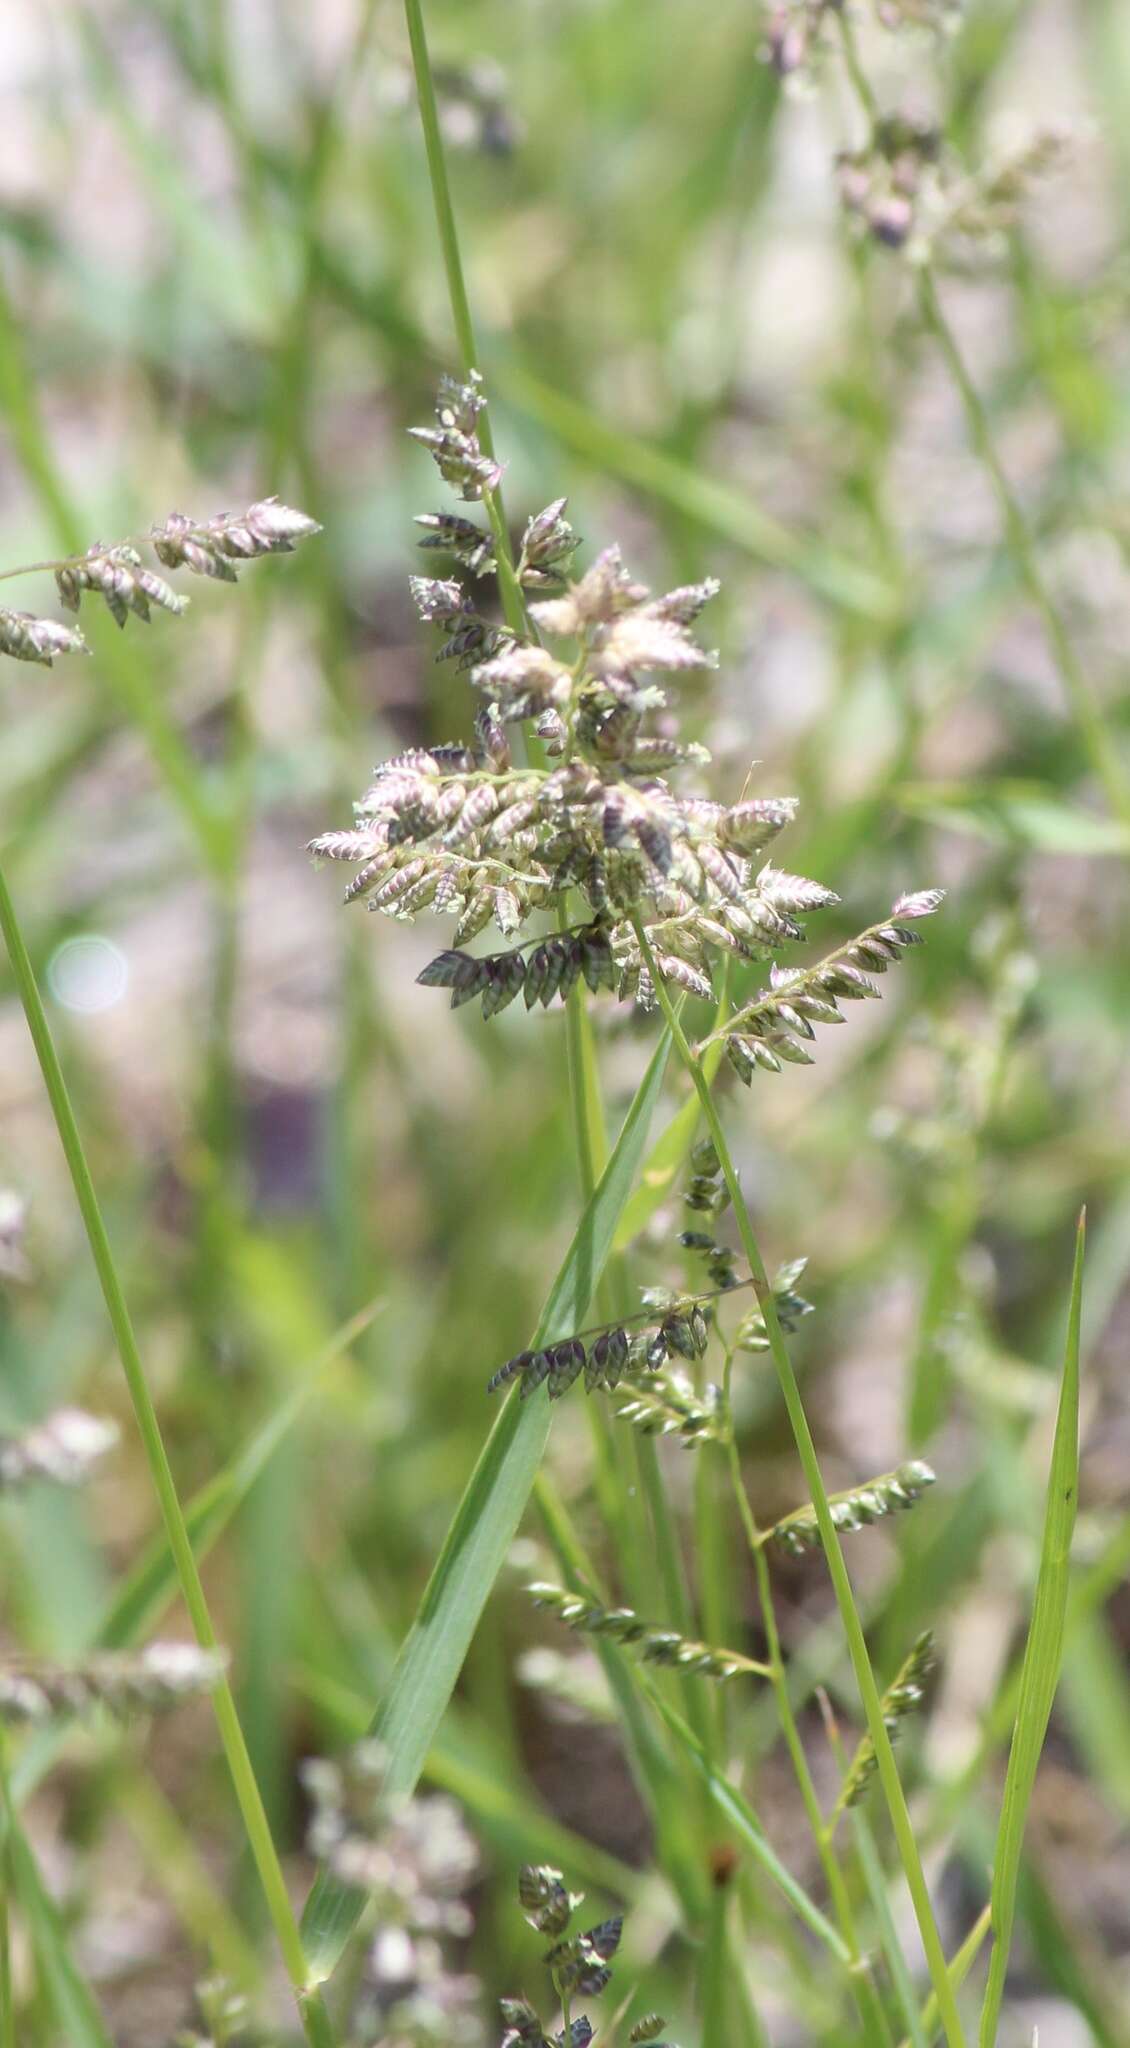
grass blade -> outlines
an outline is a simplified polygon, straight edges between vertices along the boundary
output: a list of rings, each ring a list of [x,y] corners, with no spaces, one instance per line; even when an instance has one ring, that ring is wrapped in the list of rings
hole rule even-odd
[[[33,1940],[42,1981],[63,2037],[71,2048],[114,2048],[90,1989],[70,1955],[61,1916],[44,1885],[34,1854],[13,1814],[8,1815],[14,1893],[19,1900]]]
[[[991,1917],[991,1908],[986,1906],[956,1953],[949,1967],[950,1982],[955,1992],[961,1988],[989,1930]],[[919,2022],[921,2032],[931,2047],[937,2036],[940,2024],[936,1996],[931,1992],[923,2006]],[[899,2048],[913,2048],[908,2036],[901,2044]]]
[[[390,1793],[410,1795],[418,1781],[488,1597],[528,1500],[549,1433],[550,1409],[541,1390],[530,1402],[511,1396],[493,1428],[461,1500],[372,1727],[389,1755],[386,1782]],[[671,1040],[665,1032],[634,1097],[607,1166],[581,1218],[572,1243],[548,1297],[533,1341],[536,1348],[568,1335],[580,1327],[612,1245],[617,1222],[635,1179],[662,1084]],[[361,1911],[363,1896],[323,1871],[314,1886],[303,1917],[304,1948],[315,1980],[324,1981],[332,1972]]]
[[[247,1444],[185,1505],[185,1523],[198,1565],[207,1557],[256,1481],[322,1386],[328,1366],[345,1353],[371,1323],[382,1304],[375,1299],[339,1328],[284,1402],[272,1410]],[[157,1537],[120,1585],[89,1638],[89,1649],[122,1651],[141,1642],[177,1593],[178,1581],[172,1554],[166,1541]],[[52,1765],[67,1733],[65,1725],[36,1733],[28,1740],[11,1772],[11,1789],[17,1806],[28,1797]]]
[[[840,1934],[814,1903],[779,1858],[767,1838],[754,1811],[738,1789],[716,1771],[691,1728],[641,1671],[638,1676],[641,1688],[686,1755],[714,1805],[798,1915],[844,1967],[850,1967],[851,1955]]]
[[[1020,1682],[1020,1690],[998,1834],[991,1897],[993,1945],[980,2025],[980,2048],[991,2048],[996,2038],[1014,1920],[1025,1821],[1057,1685],[1062,1658],[1071,1542],[1076,1514],[1078,1481],[1079,1363],[1085,1216],[1080,1217],[1077,1233],[1063,1371],[1049,1479],[1040,1566]]]

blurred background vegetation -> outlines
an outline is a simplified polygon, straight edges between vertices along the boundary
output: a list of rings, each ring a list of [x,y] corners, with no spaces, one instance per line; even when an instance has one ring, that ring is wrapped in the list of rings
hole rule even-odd
[[[6,12],[0,44],[0,561],[15,564],[278,491],[326,528],[298,558],[250,571],[238,603],[195,584],[189,620],[122,634],[92,615],[93,661],[0,677],[0,826],[185,1494],[227,1469],[296,1386],[312,1395],[249,1489],[207,1568],[264,1794],[300,1889],[306,1872],[296,1762],[363,1727],[491,1419],[483,1382],[526,1339],[577,1213],[559,1018],[507,1015],[489,1030],[413,986],[436,931],[371,921],[303,856],[396,745],[465,736],[471,704],[461,679],[433,665],[407,599],[415,514],[441,502],[406,426],[426,418],[452,339],[399,10],[370,3],[79,1]],[[692,684],[692,724],[715,752],[717,789],[801,797],[782,859],[841,891],[827,943],[881,915],[899,889],[944,883],[950,901],[888,997],[824,1045],[820,1062],[733,1099],[729,1119],[770,1258],[810,1257],[799,1356],[831,1486],[925,1452],[940,1482],[916,1516],[854,1539],[852,1558],[883,1679],[929,1620],[942,1650],[930,1716],[905,1750],[920,1828],[948,1859],[940,1900],[951,1947],[982,1902],[1000,1772],[967,1787],[1015,1648],[1030,1594],[1076,1209],[1091,1205],[1082,1519],[1065,1679],[1033,1813],[1009,2040],[1130,2042],[1130,1619],[1126,1344],[1130,1258],[1128,828],[1105,811],[902,262],[844,235],[831,170],[854,120],[835,65],[807,96],[784,91],[765,63],[757,8],[647,0],[430,0],[456,198],[512,520],[563,491],[591,549],[614,539],[657,586],[717,573],[720,677]],[[953,38],[867,36],[868,65],[883,98],[936,113],[972,160],[1004,110],[1081,123],[1082,147],[985,273],[942,286],[1113,734],[1128,740],[1130,19],[1121,0],[976,0]],[[520,1588],[540,1557],[533,1525],[488,1610],[430,1776],[462,1797],[486,1861],[472,1961],[492,1989],[516,1987],[537,1951],[508,1906],[517,1861],[546,1855],[599,1897],[631,1891],[633,1956],[692,2042],[691,1976],[594,1664],[530,1614]],[[75,1737],[29,1813],[33,1840],[120,2048],[166,2042],[210,1946],[235,1960],[259,1910],[203,1706],[147,1737]],[[106,1325],[20,1011],[0,976],[0,1184],[28,1206],[22,1271],[0,1287],[0,1423],[73,1399],[127,1420]],[[156,1527],[142,1458],[128,1430],[106,1476],[77,1502],[31,1498],[0,1513],[4,1640],[55,1654],[75,1650]],[[803,1497],[770,1374],[747,1359],[738,1393],[745,1459],[763,1522]],[[851,1712],[851,1691],[818,1559],[782,1573],[788,1651]],[[779,1979],[748,1957],[777,2042],[831,2039],[817,1975]],[[809,1874],[770,1720],[752,1723],[761,1809],[785,1855]],[[584,1416],[564,1404],[550,1452],[558,1480],[598,1548]],[[635,1087],[647,1043],[619,1022],[600,1041],[613,1107]],[[632,1270],[667,1277],[675,1209],[652,1217]],[[376,1299],[371,1328],[315,1380],[334,1329]],[[691,1518],[694,1457],[664,1446],[671,1487]],[[735,1566],[727,1595],[738,1627],[753,1599]],[[10,599],[50,610],[50,587],[28,581]]]

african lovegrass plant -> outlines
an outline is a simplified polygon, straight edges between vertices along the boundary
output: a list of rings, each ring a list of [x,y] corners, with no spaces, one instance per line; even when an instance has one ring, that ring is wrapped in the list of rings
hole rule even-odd
[[[480,1359],[481,1378],[505,1400],[380,1706],[374,1744],[305,1772],[322,1875],[298,1931],[209,1618],[192,1548],[215,1531],[214,1498],[181,1509],[57,1057],[6,889],[0,897],[6,938],[102,1282],[202,1657],[168,1661],[167,1646],[70,1665],[8,1666],[8,1713],[48,1724],[81,1711],[174,1705],[176,1670],[214,1689],[219,1728],[307,2039],[473,2042],[483,2037],[474,1981],[459,1965],[474,1858],[455,1813],[412,1798],[488,1597],[532,1491],[559,1583],[534,1582],[535,1604],[593,1643],[653,1829],[704,2043],[768,2038],[741,1964],[749,1929],[766,1932],[753,1878],[781,1907],[770,1931],[797,1983],[812,1966],[798,1929],[820,1953],[835,2039],[963,2038],[956,1993],[986,1927],[981,1919],[948,1965],[891,1742],[922,1705],[933,1653],[926,1635],[907,1635],[876,1676],[839,1538],[913,1507],[934,1481],[923,1459],[828,1492],[787,1342],[812,1306],[799,1292],[801,1251],[771,1276],[760,1249],[769,1202],[752,1203],[734,1164],[769,1076],[813,1059],[813,1046],[909,952],[941,894],[911,888],[857,935],[808,961],[808,915],[837,904],[833,890],[777,865],[777,840],[794,821],[794,801],[722,786],[665,692],[710,687],[698,619],[717,588],[710,578],[653,597],[610,546],[583,557],[560,496],[531,517],[512,552],[460,265],[420,6],[408,16],[463,366],[441,386],[435,424],[416,431],[465,507],[422,514],[423,544],[448,573],[413,579],[416,608],[475,691],[450,743],[402,748],[376,770],[351,823],[318,836],[315,854],[357,865],[348,896],[407,923],[424,911],[454,920],[450,938],[418,976],[493,1020],[507,1009],[563,1008],[582,1205],[569,1253],[531,1342],[510,1359]],[[1060,1657],[1073,1500],[1079,1270],[1045,1547],[993,1883],[994,1960],[981,2037],[994,2038],[1015,1902],[1020,1833]],[[519,1898],[549,1949],[553,2012],[518,1994],[502,2006],[506,2044],[648,2042],[664,2031],[658,2016],[605,2002],[605,2023],[575,2007],[603,1994],[620,1916],[569,1932],[574,1898],[555,1866],[524,1865]],[[829,1792],[824,1754],[806,1742],[778,1614],[790,1560],[819,1547],[826,1557],[866,1725]],[[907,221],[916,178],[949,231],[971,234],[975,210],[938,175],[935,148],[870,108],[869,143],[838,166],[845,202],[881,244],[926,261]],[[636,1292],[613,1240],[640,1174],[672,1051],[690,1091],[676,1121],[688,1217],[661,1270]],[[236,520],[167,522],[150,536],[159,563],[232,582],[241,558],[288,550],[314,523],[267,499]],[[764,1358],[775,1371],[810,1497],[758,1522],[734,1408]],[[655,1454],[667,1436],[697,1464],[695,1533],[704,1549],[740,1527],[760,1612],[753,1644],[729,1647],[704,1562],[688,1572],[674,1503],[679,1481]],[[819,1879],[803,1885],[734,1774],[762,1701],[775,1716],[808,1823]],[[119,625],[184,603],[132,540],[51,563],[69,610],[100,596]],[[582,1535],[540,1463],[553,1406],[570,1392],[590,1423],[601,1521]],[[605,1135],[595,1052],[615,1017],[623,1039],[651,1030],[657,1045],[614,1147]],[[926,2007],[889,1908],[882,1858],[860,1803],[879,1781],[933,1982]],[[57,1417],[3,1446],[15,1483],[82,1476],[86,1461]],[[4,651],[41,664],[84,647],[77,627],[5,610]],[[237,2042],[250,2030],[242,1995],[212,1980],[199,1987],[201,2040]],[[1047,621],[1097,770],[1111,761],[1053,607]],[[1044,588],[1027,534],[1002,498],[1018,565],[1039,600]],[[1006,178],[974,194],[994,228],[1013,196]],[[805,31],[851,36],[837,9],[805,8]],[[781,68],[795,68],[796,22],[768,36]],[[0,2002],[9,2033],[14,2012],[5,1936]],[[370,1947],[346,1941],[361,1917],[377,1923]],[[6,1792],[8,1851],[26,1853]],[[888,24],[945,10],[883,8]]]

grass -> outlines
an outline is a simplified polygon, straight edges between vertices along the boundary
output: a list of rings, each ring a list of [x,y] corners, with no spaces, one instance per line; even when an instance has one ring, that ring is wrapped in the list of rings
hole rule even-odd
[[[139,1999],[169,2036],[155,1986],[101,1974],[46,1881],[61,1828],[97,1901],[128,1862],[119,1803],[169,1904],[165,1950],[181,1983],[226,1963],[261,2003],[272,1947],[248,1843],[301,2001],[342,1955],[356,1902],[319,1878],[298,1937],[292,1906],[310,1882],[296,1763],[378,1726],[398,1785],[454,1792],[487,1858],[471,1961],[492,1994],[538,1978],[508,1905],[516,1862],[544,1854],[607,1908],[632,1893],[618,1974],[683,2042],[1016,2040],[1084,2024],[1101,2041],[1125,2033],[1124,1931],[1089,1909],[1094,1816],[1125,1811],[1124,1482],[1113,1317],[1126,1282],[1129,1214],[1118,1074],[1125,1034],[1125,709],[1117,688],[1122,413],[1117,348],[1103,268],[1030,211],[980,283],[926,273],[917,300],[895,257],[846,245],[823,167],[844,134],[836,41],[816,100],[798,109],[757,60],[755,22],[722,17],[707,38],[675,0],[538,17],[429,3],[406,27],[359,8],[333,51],[310,24],[301,38],[169,2],[136,41],[77,5],[62,28],[78,102],[109,140],[114,197],[146,237],[112,242],[64,204],[81,123],[54,129],[46,78],[28,92],[49,199],[5,212],[0,398],[12,450],[3,558],[13,563],[272,486],[321,518],[327,538],[174,627],[94,631],[95,661],[39,675],[5,664],[0,793],[9,949],[0,1180],[32,1198],[32,1280],[0,1292],[5,1427],[68,1399],[121,1411],[117,1370],[14,998],[28,1002],[174,1548],[154,1525],[147,1460],[132,1443],[86,1498],[23,1494],[0,1503],[7,1645],[62,1655],[143,1640],[177,1596],[234,1649],[232,1688],[218,1704],[244,1819],[218,1783],[206,1724],[186,1716],[184,1743],[38,1734],[10,1740],[11,1945],[0,1927],[0,2040],[137,2040]],[[949,884],[948,908],[886,1002],[821,1046],[817,1068],[732,1089],[701,1005],[671,1017],[674,1057],[573,1007],[568,1025],[450,1023],[413,984],[422,938],[339,910],[299,848],[395,747],[465,731],[467,702],[426,658],[400,597],[424,463],[400,432],[459,359],[485,371],[512,526],[565,487],[588,557],[620,532],[655,588],[719,571],[721,674],[679,694],[725,789],[795,789],[801,808],[780,856],[849,899],[824,921],[831,946],[923,879]],[[674,1276],[670,1232],[690,1145],[716,1115],[741,1238],[756,1273],[806,1250],[817,1316],[732,1366],[733,1445],[686,1451],[561,1407],[550,1440],[544,1397],[493,1416],[482,1385],[512,1351],[627,1312],[639,1283]],[[884,105],[928,77],[955,145],[977,160],[993,100],[1026,95],[1054,31],[1097,82],[1099,169],[1065,174],[1082,218],[1125,240],[1124,187],[1112,172],[1128,87],[1114,6],[981,9],[941,48],[864,31],[859,60]],[[767,1696],[638,1667],[612,1644],[572,1659],[519,1590],[547,1556],[563,1582],[771,1661]],[[508,159],[452,149],[442,68],[483,52],[503,58],[527,138]],[[931,1457],[940,1481],[914,1515],[838,1543],[826,1501],[912,1448]],[[129,1004],[98,1019],[64,1009],[51,963],[79,933],[111,937],[131,964]],[[828,1849],[813,1824],[838,1783],[817,1700],[877,1741],[881,1786]],[[743,1549],[733,1467],[764,1526],[812,1499],[828,1554],[772,1568],[769,1604]],[[925,1622],[938,1628],[942,1673],[926,1723],[890,1753],[878,1699]],[[1076,1276],[1050,1488],[1048,1419],[1074,1214],[1090,1209],[1086,1315]],[[1079,1561],[1069,1576],[1062,1488],[1080,1359],[1086,1364]],[[216,143],[223,187],[155,112],[164,95]],[[967,1647],[990,1589],[1005,1614],[999,1659],[971,1672]],[[368,98],[414,55],[425,124]],[[1037,1761],[1048,1730],[1078,1818],[1057,1830]],[[344,2042],[350,1950],[306,2034]],[[165,1824],[170,1806],[191,1816],[192,1866]],[[720,1843],[738,1858],[732,1884],[710,1881]],[[9,601],[51,609],[49,586],[27,583]],[[821,168],[799,185],[799,136]],[[554,1694],[587,1687],[579,1720]]]

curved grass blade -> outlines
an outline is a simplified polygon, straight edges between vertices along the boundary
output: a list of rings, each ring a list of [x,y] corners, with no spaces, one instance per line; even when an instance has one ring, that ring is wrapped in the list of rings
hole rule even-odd
[[[1078,1483],[1079,1364],[1085,1213],[1078,1224],[1063,1371],[1048,1487],[1041,1558],[1024,1660],[997,1840],[991,1896],[993,1944],[980,2024],[980,2048],[994,2048],[1012,1937],[1026,1815],[1058,1681],[1062,1658],[1071,1542],[1075,1522]]]
[[[26,1918],[36,1952],[41,1979],[62,2035],[71,2048],[114,2048],[92,1993],[70,1954],[62,1919],[44,1884],[34,1855],[13,1813],[7,1815],[12,1866],[13,1889]]]
[[[694,1143],[701,1118],[701,1106],[693,1089],[656,1140],[641,1171],[639,1182],[626,1205],[616,1233],[614,1249],[619,1252],[627,1248],[644,1229],[657,1209],[670,1198],[675,1182]],[[703,1070],[709,1081],[713,1082],[725,1050],[724,1041],[720,1038],[708,1046],[702,1057]],[[711,1025],[712,1032],[721,1025],[728,1010],[728,994],[725,989]]]
[[[991,1907],[986,1906],[954,1956],[949,1966],[950,1983],[955,1991],[961,1988],[989,1930],[991,1917]],[[919,2020],[920,2031],[931,2048],[939,2032],[940,2022],[935,1994],[931,1992],[923,2005]],[[909,2035],[900,2043],[900,2048],[913,2048]]]
[[[324,1383],[325,1372],[369,1326],[383,1304],[375,1298],[337,1330],[285,1400],[270,1411],[259,1429],[238,1453],[195,1494],[185,1507],[185,1522],[197,1562],[202,1564],[258,1478]],[[155,1538],[118,1589],[89,1636],[87,1648],[101,1650],[128,1649],[143,1640],[177,1592],[177,1578],[170,1548],[162,1535]],[[50,1768],[66,1736],[65,1725],[43,1730],[26,1742],[10,1773],[11,1792],[17,1806],[27,1798]]]
[[[525,1403],[512,1394],[489,1436],[460,1503],[371,1729],[388,1752],[386,1784],[391,1794],[410,1795],[418,1781],[488,1597],[526,1506],[548,1437],[551,1411],[541,1391]],[[611,1248],[616,1226],[638,1170],[667,1063],[670,1038],[664,1033],[629,1109],[607,1167],[585,1209],[564,1262],[551,1289],[532,1344],[537,1349],[580,1328]],[[304,1946],[313,1980],[322,1983],[332,1972],[363,1906],[363,1895],[322,1871],[310,1895],[302,1923]]]
[[[819,1909],[775,1853],[755,1813],[738,1789],[716,1771],[691,1728],[641,1671],[637,1675],[642,1690],[687,1757],[703,1783],[712,1802],[801,1919],[845,1968],[851,1965],[851,1956],[838,1931]]]

